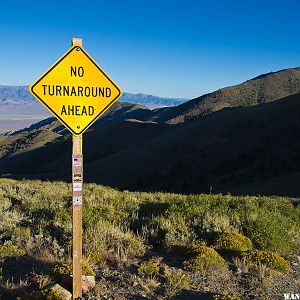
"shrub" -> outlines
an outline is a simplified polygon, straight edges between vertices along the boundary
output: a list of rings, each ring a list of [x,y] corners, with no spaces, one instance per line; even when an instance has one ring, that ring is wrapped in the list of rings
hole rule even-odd
[[[98,252],[93,252],[89,255],[88,259],[94,266],[98,266],[102,265],[105,261],[105,259],[102,253]]]
[[[191,279],[189,275],[183,273],[183,271],[178,269],[173,269],[166,267],[165,268],[164,273],[166,280],[165,286],[166,290],[166,294],[170,296],[173,296],[177,294],[182,290],[187,289],[189,288]]]
[[[193,247],[193,255],[191,258],[184,262],[184,268],[191,271],[198,271],[202,273],[206,273],[210,271],[223,269],[227,266],[225,261],[213,248],[202,245],[198,245]]]
[[[190,225],[189,222],[185,216],[176,212],[174,212],[169,214],[167,219],[160,219],[159,222],[160,230],[165,233],[164,239],[164,243],[167,248],[171,250],[186,250],[187,246],[193,243],[196,239],[196,235],[193,229]]]
[[[39,288],[39,289],[43,289],[44,288],[51,283],[52,283],[51,277],[47,275],[35,273],[34,271],[26,275],[26,279],[28,283]]]
[[[160,258],[151,258],[151,259],[142,263],[138,268],[138,273],[140,276],[152,278],[159,274],[159,268]]]
[[[282,273],[288,273],[290,270],[290,266],[286,260],[280,256],[272,252],[268,251],[252,250],[248,250],[250,251],[243,252],[242,256],[245,260],[253,263],[259,265],[261,264],[273,269]]]
[[[202,217],[198,216],[194,219],[198,221],[196,225],[197,228],[198,238],[207,240],[208,242],[212,242],[215,238],[217,233],[218,234],[219,234],[223,232],[230,232],[234,230],[231,223],[231,216],[224,214],[224,212],[218,212],[217,209],[213,208],[210,210],[205,212]]]
[[[19,211],[15,209],[16,210],[9,210],[1,211],[0,209],[0,237],[1,239],[5,238],[6,241],[8,237],[10,240],[11,238],[14,234],[15,228],[16,230],[17,225],[24,221],[24,215]],[[1,198],[1,202],[3,201]]]
[[[275,251],[282,255],[290,253],[296,249],[299,242],[297,239],[294,239],[295,233],[295,229],[291,224],[291,220],[286,220],[285,216],[280,215],[276,216],[275,214],[271,217],[268,215],[259,215],[253,220],[249,221],[249,220],[244,223],[244,230],[247,235],[251,238],[256,247],[260,249],[260,250]]]
[[[251,249],[252,247],[252,243],[250,239],[239,233],[235,232],[231,232],[229,233],[224,233],[219,236],[215,242],[214,246],[218,249],[224,250],[235,251],[246,251]]]
[[[232,295],[215,295],[210,299],[213,300],[240,300],[242,299],[238,296]]]
[[[52,272],[54,276],[61,277],[65,275],[72,275],[73,269],[73,267],[72,262],[66,262],[61,264],[53,266]],[[82,266],[82,271],[83,275],[87,275],[94,276],[95,274],[93,270],[87,262],[84,262]]]
[[[16,257],[23,256],[27,253],[24,250],[20,249],[13,245],[2,245],[4,246],[0,246],[0,258],[11,257]]]
[[[19,300],[63,300],[65,299],[61,297],[58,292],[46,289],[45,290],[37,291],[18,299]]]
[[[143,243],[142,239],[135,235],[130,231],[123,230],[122,228],[116,226],[105,221],[100,221],[98,226],[94,226],[86,228],[85,243],[85,248],[92,252],[98,252],[102,253],[105,258],[118,264],[119,265],[126,263],[129,259],[140,256],[145,255],[146,247]]]

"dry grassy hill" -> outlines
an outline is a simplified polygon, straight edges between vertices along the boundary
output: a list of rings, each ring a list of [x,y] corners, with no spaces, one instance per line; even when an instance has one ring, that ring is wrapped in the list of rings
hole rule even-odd
[[[155,120],[167,122],[172,124],[185,122],[198,117],[227,107],[250,106],[274,101],[300,92],[300,68],[292,68],[261,75],[245,82],[234,86],[223,88],[211,93],[199,97],[175,107],[165,108],[159,110],[155,116]]]
[[[152,111],[140,105],[118,104],[89,130],[84,136],[85,172],[85,181],[95,182],[123,189],[138,190],[168,191],[186,193],[213,192],[244,194],[255,194],[299,196],[298,186],[300,158],[300,136],[299,118],[300,114],[299,70],[296,68],[263,75],[237,86],[224,89],[173,108]],[[70,180],[70,170],[71,140],[66,130],[56,121],[48,119],[13,135],[0,137],[2,142],[0,168],[2,175],[20,178],[33,178]],[[167,113],[172,111],[189,111],[189,122],[174,122],[167,118]],[[219,109],[220,101],[237,107]],[[202,116],[203,103],[212,107]],[[276,98],[286,94],[291,95],[281,99]],[[212,96],[221,100],[212,101]],[[161,122],[162,115],[167,122]],[[183,113],[180,118],[188,114]]]
[[[190,300],[231,300],[242,300],[263,299],[282,300],[282,294],[298,290],[300,277],[299,260],[300,212],[299,200],[283,197],[239,197],[216,195],[186,195],[163,193],[122,192],[95,184],[85,184],[85,193],[83,211],[83,240],[84,266],[83,271],[85,275],[96,274],[96,287],[84,295],[84,299],[141,300],[171,299]],[[22,180],[0,179],[0,195],[1,199],[0,212],[0,300],[25,300],[62,299],[54,296],[49,289],[52,283],[62,284],[62,276],[71,274],[71,253],[72,233],[71,185],[64,182],[47,182]]]

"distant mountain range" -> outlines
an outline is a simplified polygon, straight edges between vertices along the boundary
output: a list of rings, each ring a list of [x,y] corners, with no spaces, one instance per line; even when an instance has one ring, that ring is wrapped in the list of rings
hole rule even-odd
[[[0,85],[0,133],[3,132],[20,129],[45,118],[51,114],[28,92],[28,86],[12,86]],[[150,95],[142,94],[123,93],[123,94],[119,101],[135,104],[141,104],[150,109],[153,109],[178,105],[184,103],[188,99],[176,98],[167,98]]]
[[[28,86],[14,86],[0,85],[0,105],[1,109],[5,109],[6,112],[10,112],[15,113],[15,109],[19,106],[26,109],[26,106],[30,106],[34,105],[41,106],[32,95],[28,92]],[[181,98],[167,98],[144,94],[140,93],[136,94],[128,93],[124,93],[120,99],[121,102],[126,102],[136,104],[141,104],[151,109],[162,107],[172,106],[181,104],[188,100]]]
[[[176,106],[181,104],[187,101],[189,99],[179,98],[167,98],[150,95],[148,95],[140,93],[136,94],[128,93],[123,93],[122,97],[120,99],[121,102],[125,102],[135,104],[140,104],[150,109],[154,109],[164,107]]]
[[[191,193],[211,192],[216,193],[286,195],[299,197],[300,161],[300,68],[295,68],[262,75],[235,86],[222,89],[202,96],[177,106],[152,110],[144,106],[118,102],[84,135],[85,181],[96,182],[121,189]],[[13,134],[0,136],[0,168],[2,176],[8,176],[18,178],[37,178],[51,180],[70,180],[71,138],[67,130],[53,118],[49,118]]]

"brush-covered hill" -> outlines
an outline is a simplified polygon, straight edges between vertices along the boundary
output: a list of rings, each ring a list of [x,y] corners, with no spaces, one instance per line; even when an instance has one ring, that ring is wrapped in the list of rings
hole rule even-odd
[[[242,194],[256,194],[300,196],[298,185],[300,174],[300,99],[298,76],[299,69],[294,68],[260,76],[240,85],[215,92],[226,94],[234,107],[224,107],[214,106],[214,102],[206,100],[213,108],[204,115],[199,114],[198,108],[192,111],[194,117],[189,118],[189,122],[162,121],[161,117],[169,110],[182,110],[182,105],[164,111],[160,110],[152,111],[140,105],[118,103],[84,135],[85,181],[95,182],[123,189],[188,193],[215,192]],[[0,168],[2,176],[55,180],[59,179],[70,181],[71,138],[67,131],[54,119],[47,119],[15,134],[0,136]],[[249,92],[258,89],[265,91],[255,97]],[[193,100],[184,105],[192,107]],[[288,94],[288,97],[276,98]],[[231,100],[228,90],[233,95]],[[245,88],[244,95],[240,92]]]
[[[267,194],[299,196],[298,188],[300,157],[300,93],[274,102],[256,106],[225,109],[183,125],[172,125],[141,121],[134,119],[125,119],[118,122],[109,122],[87,132],[84,137],[85,171],[85,181],[96,182],[124,189],[181,192],[185,193],[214,192],[230,192],[240,194]],[[70,180],[71,141],[69,136],[55,136],[52,142],[37,147],[35,143],[25,150],[17,151],[8,154],[0,160],[0,168],[3,174],[11,174],[16,177]],[[55,133],[49,130],[49,137]],[[40,135],[45,132],[37,130]],[[10,138],[4,135],[1,139]]]
[[[299,196],[298,182],[300,175],[300,127],[299,123],[300,109],[300,93],[272,103],[246,108],[235,108],[223,110],[182,126],[160,128],[161,134],[145,141],[138,141],[137,137],[133,145],[120,151],[110,153],[105,157],[100,157],[96,154],[97,159],[86,165],[86,179],[90,181],[95,180],[105,184],[128,189],[166,191],[190,193],[208,192],[211,188],[213,192],[228,192],[244,194],[267,194]],[[149,124],[143,130],[148,132],[150,128]]]
[[[58,143],[58,147],[66,141],[70,139],[70,135],[69,132],[59,121],[52,117],[50,117],[23,129],[21,129],[12,133],[0,135],[0,159],[15,157],[22,153],[30,153],[35,149],[45,148],[45,146],[50,147]],[[103,115],[101,119],[96,122],[91,130],[98,129],[123,121],[127,119],[145,118],[150,117],[154,114],[152,111],[141,105],[136,105],[127,103],[117,102]],[[21,165],[19,169],[23,169]]]
[[[155,117],[155,120],[171,123],[171,124],[184,122],[212,112],[214,112],[227,107],[250,106],[274,101],[300,92],[300,68],[291,68],[261,75],[245,82],[234,86],[223,88],[211,93],[199,97],[175,107],[165,108],[159,110]]]
[[[96,275],[96,288],[84,295],[84,299],[105,299],[118,300],[161,299],[202,300],[233,299],[237,300],[264,299],[281,300],[283,293],[290,293],[299,289],[299,275],[300,217],[299,200],[285,197],[264,197],[208,195],[187,195],[164,193],[123,192],[92,183],[84,185],[83,230],[84,275]],[[0,259],[1,276],[0,293],[2,300],[59,299],[49,292],[52,282],[60,284],[62,275],[70,274],[70,251],[72,243],[72,226],[71,185],[64,182],[54,182],[30,180],[14,180],[0,178]]]

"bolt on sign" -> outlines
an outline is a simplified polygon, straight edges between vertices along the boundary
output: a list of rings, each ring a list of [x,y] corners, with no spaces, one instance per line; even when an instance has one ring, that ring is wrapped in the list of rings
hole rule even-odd
[[[30,87],[30,92],[56,117],[70,130],[73,135],[80,135],[100,117],[121,95],[121,91],[118,87],[112,80],[80,45],[75,45],[68,51],[34,83]]]

